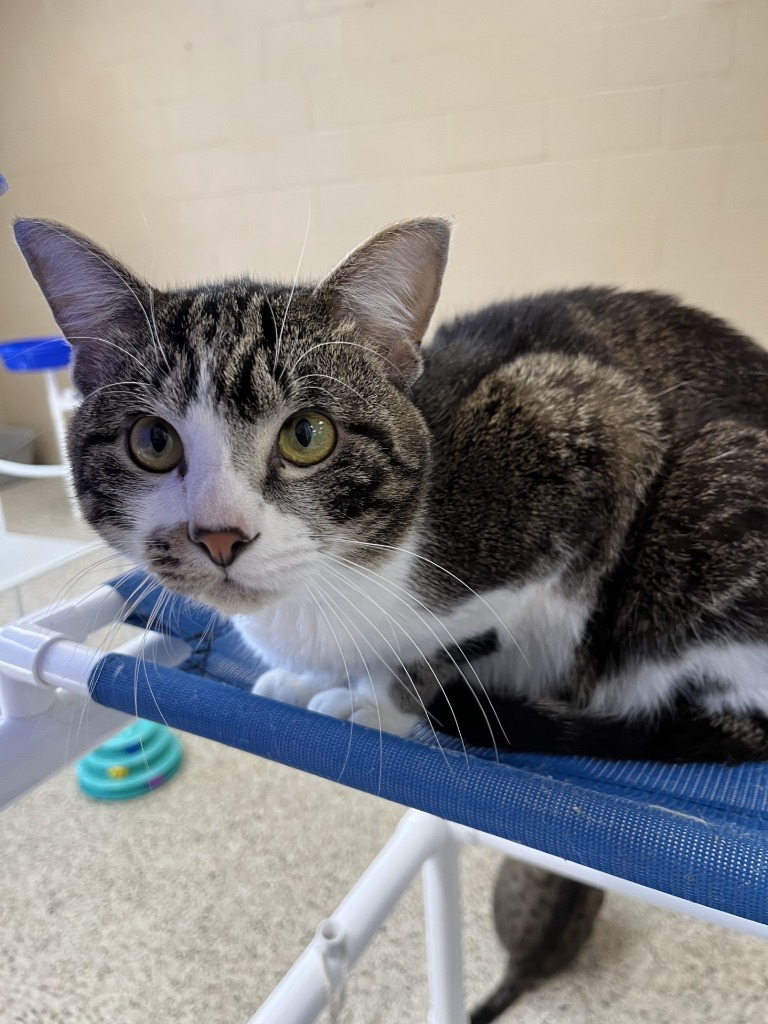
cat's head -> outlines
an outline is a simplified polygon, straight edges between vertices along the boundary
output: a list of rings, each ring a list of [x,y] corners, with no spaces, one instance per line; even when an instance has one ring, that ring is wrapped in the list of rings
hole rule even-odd
[[[165,585],[230,612],[249,612],[310,582],[320,562],[338,558],[371,564],[388,546],[402,544],[421,516],[429,467],[429,439],[424,421],[410,399],[409,388],[420,372],[419,345],[436,303],[447,256],[449,228],[443,220],[427,219],[389,226],[355,250],[317,285],[289,287],[243,279],[173,291],[157,291],[83,236],[49,221],[19,220],[15,226],[17,241],[74,353],[73,379],[83,399],[70,424],[69,447],[76,489],[85,516],[110,544],[153,572]]]

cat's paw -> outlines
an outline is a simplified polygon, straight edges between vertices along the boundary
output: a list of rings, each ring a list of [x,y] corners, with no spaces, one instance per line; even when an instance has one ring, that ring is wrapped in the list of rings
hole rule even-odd
[[[318,695],[316,686],[312,686],[306,679],[282,669],[271,669],[262,674],[253,686],[251,692],[256,695],[278,700],[295,706],[306,707],[312,698]]]
[[[418,716],[401,711],[388,700],[379,697],[378,701],[372,696],[352,690],[348,687],[338,687],[325,690],[313,696],[307,705],[308,709],[337,718],[403,737],[407,736],[419,720]]]
[[[355,711],[356,703],[356,698],[350,687],[335,687],[318,692],[311,698],[306,706],[310,710],[336,718],[344,720],[351,718]]]
[[[378,707],[374,701],[362,700],[353,715],[351,721],[401,737],[407,737],[420,720],[420,716],[402,711],[390,704]]]

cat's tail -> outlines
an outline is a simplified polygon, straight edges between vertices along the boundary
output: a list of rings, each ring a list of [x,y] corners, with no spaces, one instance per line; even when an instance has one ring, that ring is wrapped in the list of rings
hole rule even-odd
[[[530,981],[517,977],[506,975],[498,987],[483,1003],[473,1010],[470,1016],[470,1024],[490,1024],[532,986]]]
[[[496,990],[471,1013],[470,1024],[489,1024],[525,993],[571,964],[578,954],[589,935],[604,898],[603,892],[573,880],[547,875],[555,884],[554,901],[545,926],[533,948],[518,951],[510,949],[510,962],[506,973]],[[508,913],[515,913],[515,906],[507,908]],[[502,873],[497,884],[504,884]]]
[[[755,713],[709,712],[684,699],[651,720],[631,720],[587,713],[569,705],[526,700],[507,695],[490,696],[463,685],[452,686],[440,693],[428,710],[435,728],[459,736],[467,744],[513,751],[591,756],[623,760],[653,760],[671,762],[712,762],[733,763],[768,760],[768,718]]]

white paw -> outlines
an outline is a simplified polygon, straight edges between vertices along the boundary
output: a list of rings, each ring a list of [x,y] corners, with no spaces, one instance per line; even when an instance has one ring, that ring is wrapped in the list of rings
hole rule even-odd
[[[420,719],[419,716],[401,711],[390,703],[383,703],[378,706],[374,701],[363,698],[352,716],[352,721],[378,730],[402,737],[407,737]]]
[[[375,696],[374,691],[367,682],[356,686],[329,687],[282,669],[271,669],[261,675],[252,688],[252,693],[301,707],[342,720],[349,720],[355,723],[403,737],[408,736],[415,725],[420,717],[400,711],[389,698],[380,692]]]
[[[379,696],[378,701],[368,692],[362,692],[345,687],[337,687],[317,693],[308,703],[308,709],[340,719],[347,720],[378,730],[401,736],[407,736],[418,720],[418,716],[402,712],[388,700]]]
[[[251,692],[257,695],[281,701],[295,706],[306,707],[310,701],[317,693],[317,687],[312,685],[306,679],[281,669],[271,669],[261,675],[252,688]]]
[[[307,709],[339,719],[349,719],[354,712],[356,705],[356,697],[353,691],[348,687],[336,687],[327,689],[315,694],[307,705]]]

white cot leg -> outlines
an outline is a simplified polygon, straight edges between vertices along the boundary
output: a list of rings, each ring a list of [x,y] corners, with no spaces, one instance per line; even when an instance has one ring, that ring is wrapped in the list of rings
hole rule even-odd
[[[316,937],[251,1019],[249,1024],[310,1024],[318,1018],[329,1001],[329,984],[340,981],[354,965],[424,864],[447,842],[454,843],[446,822],[416,811],[407,811],[393,836],[329,919],[322,924]],[[444,1017],[446,1024],[466,1024],[463,1017]]]
[[[464,998],[459,870],[459,843],[446,827],[445,839],[438,851],[425,863],[422,872],[424,892],[425,918],[430,997],[430,1009],[429,1024],[467,1024],[468,1019],[464,1007]]]

